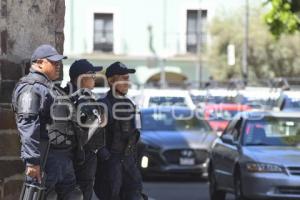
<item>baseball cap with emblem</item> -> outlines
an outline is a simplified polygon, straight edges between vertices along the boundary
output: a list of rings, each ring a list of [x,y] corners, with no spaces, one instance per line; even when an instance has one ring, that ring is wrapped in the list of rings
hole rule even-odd
[[[115,75],[124,75],[130,73],[135,73],[136,71],[135,69],[127,68],[128,67],[124,64],[118,61],[113,63],[106,69],[106,73],[105,74],[107,78],[111,77]]]
[[[54,47],[48,44],[44,44],[36,48],[31,57],[31,62],[34,62],[38,60],[39,59],[43,59],[45,58],[51,61],[55,61],[55,62],[59,61],[63,59],[66,59],[67,57],[60,54],[57,51]]]

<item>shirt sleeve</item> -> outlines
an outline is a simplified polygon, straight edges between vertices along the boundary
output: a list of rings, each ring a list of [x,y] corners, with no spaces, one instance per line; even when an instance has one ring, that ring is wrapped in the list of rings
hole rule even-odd
[[[19,115],[17,121],[18,130],[19,130],[21,138],[22,145],[21,156],[23,160],[24,160],[26,164],[39,165],[40,163],[40,119],[39,115],[31,115],[27,116],[23,115]]]
[[[20,134],[22,144],[21,151],[21,158],[24,160],[26,164],[36,165],[40,165],[40,139],[41,125],[40,121],[41,99],[42,101],[41,95],[36,92],[34,88],[28,88],[24,87],[24,89],[16,94],[18,107],[17,112],[16,118],[17,123],[17,127]]]

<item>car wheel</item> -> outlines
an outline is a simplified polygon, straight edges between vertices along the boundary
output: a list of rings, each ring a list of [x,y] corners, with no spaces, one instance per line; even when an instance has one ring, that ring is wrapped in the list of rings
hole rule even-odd
[[[226,193],[227,192],[223,191],[217,189],[217,184],[216,179],[214,173],[212,168],[209,174],[209,186],[210,200],[225,200],[226,194]]]
[[[241,175],[238,171],[237,173],[235,173],[234,189],[235,200],[248,200],[248,199],[244,197],[242,188]]]

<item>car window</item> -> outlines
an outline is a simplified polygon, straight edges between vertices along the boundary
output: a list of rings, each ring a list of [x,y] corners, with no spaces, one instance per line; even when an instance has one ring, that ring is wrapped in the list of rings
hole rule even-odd
[[[190,117],[188,116],[183,116],[178,114],[174,115],[174,113],[170,112],[141,112],[142,126],[142,130],[147,131],[197,131],[200,133],[204,132],[211,131],[211,129],[207,122],[198,118],[195,116]]]
[[[251,120],[247,121],[245,127],[244,131],[243,144],[246,145],[255,145],[278,146],[300,146],[300,119],[294,119],[274,117],[266,117],[259,120]]]
[[[198,95],[191,95],[192,100],[195,105],[197,105],[205,102],[206,100],[206,96]]]
[[[236,101],[235,102],[235,97],[223,96],[206,96],[208,97],[204,100],[208,103],[212,103],[216,104],[223,103],[235,103]]]
[[[283,101],[282,109],[289,109],[296,108],[300,108],[300,100],[295,98],[286,98],[284,102]]]
[[[186,107],[188,106],[185,98],[183,97],[150,97],[149,101],[149,105],[150,107],[153,106],[182,106]]]

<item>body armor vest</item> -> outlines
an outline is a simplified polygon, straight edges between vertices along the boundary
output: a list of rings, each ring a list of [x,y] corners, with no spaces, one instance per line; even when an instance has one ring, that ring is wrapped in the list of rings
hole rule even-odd
[[[52,87],[52,91],[54,98],[54,100],[50,110],[52,121],[52,123],[48,124],[47,127],[49,139],[52,147],[56,149],[67,149],[75,146],[76,144],[74,128],[74,117],[76,112],[73,105],[72,101],[67,97],[63,91],[56,87]]]
[[[80,131],[81,141],[84,146],[86,150],[96,151],[97,150],[105,145],[105,139],[103,126],[104,126],[107,120],[105,114],[104,116],[104,111],[96,100],[91,91],[87,89],[80,89],[72,94],[71,98],[75,105],[77,109],[77,115],[80,115],[80,124],[85,126],[78,129],[79,133]]]
[[[125,154],[129,154],[133,152],[137,141],[139,137],[139,133],[136,127],[135,122],[135,107],[133,103],[128,99],[117,100],[113,98],[108,100],[107,102],[109,105],[110,118],[111,122],[109,123],[107,136],[109,135],[107,148],[111,150],[111,152]],[[117,112],[112,110],[113,106],[118,103],[122,103],[118,106],[115,106],[115,108],[120,109],[128,109],[128,112]],[[111,112],[115,112],[114,114]]]

